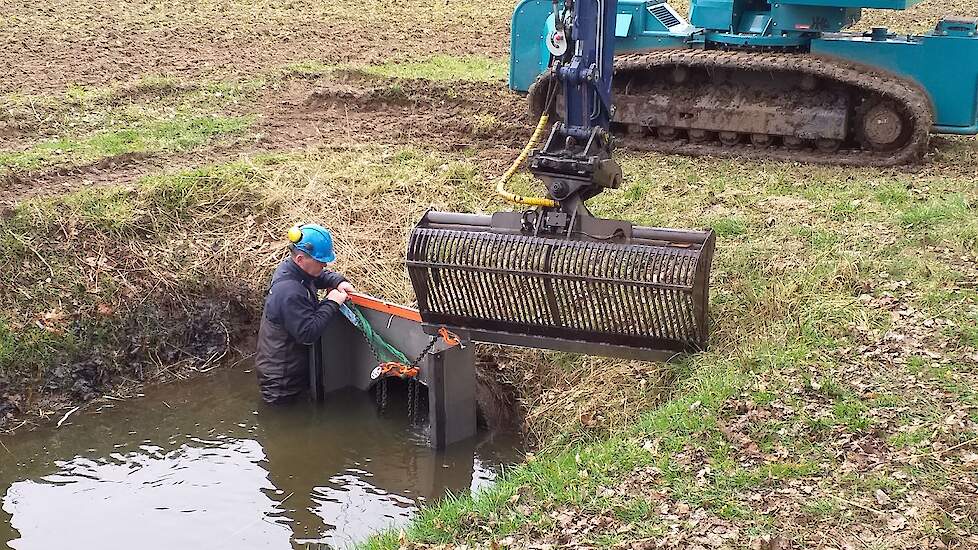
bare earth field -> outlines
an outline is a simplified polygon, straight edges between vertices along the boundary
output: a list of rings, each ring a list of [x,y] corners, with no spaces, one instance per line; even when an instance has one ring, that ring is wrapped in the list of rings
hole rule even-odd
[[[186,77],[249,75],[295,61],[313,59],[330,65],[350,62],[375,63],[424,57],[436,52],[454,55],[478,54],[501,58],[508,50],[508,18],[512,8],[510,3],[368,1],[364,2],[270,1],[145,1],[110,3],[73,0],[12,1],[6,2],[0,20],[0,37],[5,46],[3,66],[0,70],[0,93],[59,92],[69,84],[101,85],[146,74],[164,74]]]

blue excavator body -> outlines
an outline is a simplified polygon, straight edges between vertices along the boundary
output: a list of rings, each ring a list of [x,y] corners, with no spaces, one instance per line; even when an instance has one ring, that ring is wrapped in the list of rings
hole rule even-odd
[[[761,56],[777,53],[815,57],[877,74],[889,75],[922,91],[930,104],[930,132],[972,135],[978,131],[978,19],[947,17],[940,20],[933,31],[920,35],[899,35],[881,27],[865,33],[845,32],[859,22],[863,8],[905,10],[920,0],[692,0],[688,21],[664,0],[618,0],[615,30],[615,55],[671,49],[684,51],[709,50]],[[523,0],[517,7],[512,19],[510,88],[526,92],[550,64],[558,31],[554,16],[563,0]],[[876,131],[867,124],[865,130],[881,149],[888,133],[897,134],[901,129],[886,125],[881,117]],[[676,120],[659,122],[670,125],[667,136],[674,139],[676,126],[687,131],[724,131],[703,122],[702,128],[685,128]],[[840,117],[851,127],[858,122],[860,101],[851,103]],[[893,99],[891,111],[897,112],[906,107]],[[785,136],[793,146],[804,133],[795,136]],[[856,131],[836,141],[856,140]],[[838,148],[841,144],[826,142],[826,149]],[[878,108],[872,115],[886,118]],[[747,128],[745,136],[760,130]],[[770,138],[759,139],[765,145],[771,142]],[[737,141],[728,134],[728,141]]]

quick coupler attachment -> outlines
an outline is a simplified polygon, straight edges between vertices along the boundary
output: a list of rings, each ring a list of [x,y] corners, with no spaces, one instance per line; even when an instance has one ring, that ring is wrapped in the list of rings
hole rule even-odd
[[[473,341],[558,350],[594,355],[661,361],[705,349],[708,337],[708,288],[715,243],[714,232],[631,226],[631,237],[605,240],[582,234],[554,235],[532,234],[501,212],[494,216],[428,211],[412,231],[407,249],[407,265],[423,323],[432,329],[440,327],[469,336]]]

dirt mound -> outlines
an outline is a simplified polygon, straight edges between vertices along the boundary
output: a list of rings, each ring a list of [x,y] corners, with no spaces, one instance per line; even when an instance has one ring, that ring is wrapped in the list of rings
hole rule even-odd
[[[414,144],[441,150],[455,150],[469,147],[481,150],[507,145],[516,148],[526,139],[528,131],[524,99],[501,84],[477,83],[441,83],[419,80],[370,79],[354,77],[335,80],[293,81],[283,93],[270,98],[263,111],[259,132],[263,136],[259,144],[264,149],[294,149],[303,144],[325,145]]]

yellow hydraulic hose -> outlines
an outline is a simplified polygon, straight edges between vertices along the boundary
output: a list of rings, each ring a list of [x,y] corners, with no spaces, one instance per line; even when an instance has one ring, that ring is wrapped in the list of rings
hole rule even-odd
[[[543,197],[524,197],[506,190],[505,186],[513,176],[539,141],[549,120],[549,115],[544,113],[541,117],[530,139],[520,154],[506,172],[497,180],[496,190],[497,194],[503,198],[514,203],[532,206],[553,207],[557,206],[557,201]]]

